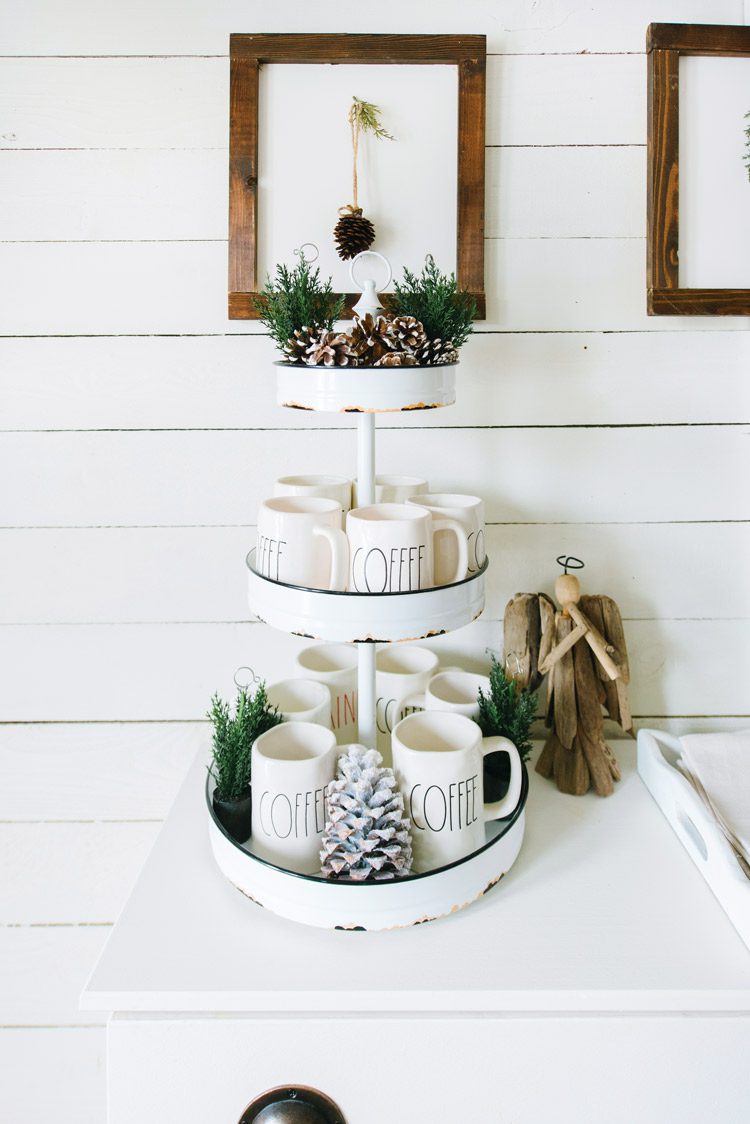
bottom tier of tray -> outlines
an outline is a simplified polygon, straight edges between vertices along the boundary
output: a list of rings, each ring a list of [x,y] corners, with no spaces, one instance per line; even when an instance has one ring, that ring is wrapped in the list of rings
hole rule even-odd
[[[273,865],[253,855],[251,841],[241,846],[231,838],[217,820],[212,807],[210,779],[206,787],[210,842],[217,865],[232,884],[255,903],[285,918],[321,928],[374,931],[412,926],[454,913],[480,898],[497,884],[512,866],[521,849],[525,825],[524,810],[528,794],[528,776],[524,766],[521,794],[517,807],[511,817],[487,824],[487,841],[484,846],[464,859],[428,873],[410,875],[397,880],[371,883],[349,883],[294,873]]]

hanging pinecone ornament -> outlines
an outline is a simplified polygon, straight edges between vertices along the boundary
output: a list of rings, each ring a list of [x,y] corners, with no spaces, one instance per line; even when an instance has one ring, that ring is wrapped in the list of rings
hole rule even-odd
[[[327,878],[361,882],[370,879],[378,881],[392,879],[409,873],[412,861],[411,824],[404,812],[403,796],[398,790],[393,771],[382,766],[382,756],[375,750],[354,744],[339,758],[337,778],[328,785],[326,801],[327,819],[322,840],[321,871]]]
[[[383,316],[373,317],[372,313],[368,313],[362,318],[356,317],[353,325],[348,334],[350,351],[357,359],[360,366],[375,366],[382,357],[395,349],[395,342],[389,331],[389,320]]]
[[[345,261],[355,257],[360,252],[369,249],[375,238],[375,229],[370,220],[363,216],[362,209],[352,205],[348,205],[339,209],[340,218],[334,230],[334,236],[338,253],[341,259]]]
[[[338,333],[334,331],[322,330],[311,343],[307,350],[306,362],[310,365],[335,366],[340,367],[357,366],[357,358],[351,352],[349,336],[345,333]]]
[[[353,160],[353,202],[339,209],[339,219],[334,230],[334,237],[339,257],[346,262],[370,247],[375,239],[375,229],[371,221],[364,216],[362,208],[358,204],[358,186],[357,163],[360,133],[369,133],[380,139],[394,139],[383,127],[380,122],[380,110],[378,106],[354,97],[348,115],[351,137]]]

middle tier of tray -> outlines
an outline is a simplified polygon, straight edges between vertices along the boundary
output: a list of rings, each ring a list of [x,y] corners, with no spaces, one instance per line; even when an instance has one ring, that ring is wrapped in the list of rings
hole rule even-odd
[[[277,629],[318,640],[363,643],[410,641],[437,635],[465,626],[482,614],[485,602],[485,574],[489,561],[485,559],[481,569],[461,582],[412,592],[366,594],[312,589],[274,581],[258,573],[255,567],[255,549],[247,555],[249,607],[258,619]]]

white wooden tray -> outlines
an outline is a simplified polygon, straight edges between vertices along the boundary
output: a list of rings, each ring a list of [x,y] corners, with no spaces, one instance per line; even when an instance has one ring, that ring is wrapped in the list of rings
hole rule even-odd
[[[458,911],[481,897],[496,885],[513,864],[521,849],[525,826],[524,810],[529,789],[528,774],[524,766],[521,794],[517,808],[509,818],[487,824],[487,843],[465,859],[428,873],[409,875],[401,879],[371,883],[349,883],[290,872],[252,855],[252,840],[241,846],[229,836],[215,816],[211,800],[212,779],[206,783],[206,801],[209,818],[209,839],[215,859],[224,876],[252,901],[287,919],[326,929],[388,930],[420,924]]]
[[[485,575],[488,559],[477,573],[459,583],[407,593],[364,594],[310,589],[274,581],[259,574],[255,568],[255,549],[247,555],[249,608],[262,622],[286,632],[322,640],[362,643],[415,640],[437,635],[465,626],[482,613],[485,601]]]
[[[657,730],[641,729],[637,740],[638,772],[687,852],[701,873],[746,945],[750,948],[750,882],[741,870],[730,846],[693,788],[675,765],[683,753],[679,738]]]
[[[422,367],[370,368],[355,369],[309,366],[276,362],[278,368],[277,401],[280,406],[318,411],[364,413],[421,410],[451,405],[455,402],[455,364]]]

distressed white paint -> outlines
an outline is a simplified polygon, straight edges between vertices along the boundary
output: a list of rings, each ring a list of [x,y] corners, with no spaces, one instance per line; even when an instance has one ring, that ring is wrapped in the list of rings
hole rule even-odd
[[[295,412],[283,416],[273,402],[272,349],[257,324],[225,320],[228,34],[234,31],[371,31],[368,7],[280,0],[270,7],[238,0],[124,5],[32,0],[0,10],[0,220],[1,270],[0,387],[3,429],[37,431],[7,436],[3,522],[29,529],[2,533],[2,621],[0,697],[2,718],[53,724],[6,726],[0,732],[0,819],[15,821],[14,867],[1,872],[0,900],[17,903],[0,933],[0,1045],[7,1074],[0,1090],[2,1120],[104,1121],[103,1030],[75,1001],[105,936],[117,910],[154,825],[105,824],[163,817],[190,757],[209,737],[205,724],[148,720],[202,718],[211,690],[231,691],[234,667],[260,658],[269,677],[285,675],[298,642],[240,622],[246,618],[243,558],[263,478],[355,457],[354,434],[333,433]],[[633,700],[647,724],[679,731],[747,725],[747,545],[742,520],[750,356],[746,319],[646,318],[644,290],[645,27],[650,20],[739,23],[749,15],[740,0],[635,0],[627,4],[477,0],[465,5],[382,2],[377,21],[384,31],[488,34],[487,270],[490,318],[464,349],[455,407],[386,422],[378,449],[382,471],[412,471],[415,447],[435,479],[485,493],[495,521],[486,620],[436,645],[472,666],[501,641],[501,608],[516,589],[549,588],[562,549],[586,557],[591,589],[613,593],[623,607],[634,666]],[[715,1057],[702,1067],[689,1061],[709,1030],[695,1020],[652,1023],[657,1060],[667,1039],[683,1050],[690,1107],[733,1120],[732,1052],[742,1040],[730,1024],[711,1022]],[[203,1051],[205,1022],[167,1031],[157,1046],[190,1056],[191,1041],[210,1066],[231,1047],[248,1056],[242,1024],[216,1022],[227,1038]],[[534,1020],[523,1059],[562,1059],[558,1088],[571,1076],[563,1029]],[[639,1104],[618,1101],[628,1118],[668,1118],[654,1069]],[[47,885],[43,859],[55,839],[59,890]],[[547,852],[526,876],[554,890]],[[185,1096],[203,1124],[208,1112],[185,1082]],[[210,1097],[216,1084],[193,1063],[191,1073]],[[607,827],[620,795],[596,809]],[[694,1075],[728,1070],[706,1090]],[[506,1053],[494,1038],[487,1073]],[[254,1090],[242,1083],[235,1117]],[[153,1045],[134,1027],[150,1065]],[[205,428],[243,432],[171,434]]]

